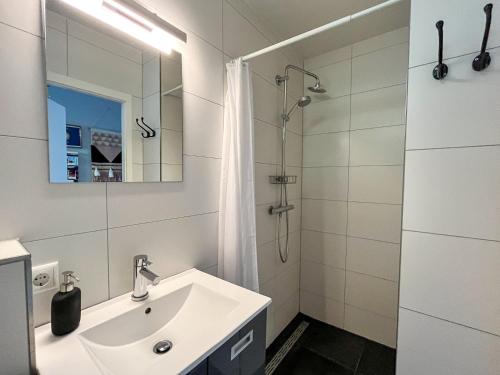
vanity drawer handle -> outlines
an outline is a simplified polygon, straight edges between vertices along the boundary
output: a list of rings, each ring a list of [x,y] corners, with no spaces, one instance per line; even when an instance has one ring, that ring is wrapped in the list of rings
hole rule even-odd
[[[231,351],[231,361],[235,358],[253,342],[253,330],[250,330],[239,342],[232,346]]]

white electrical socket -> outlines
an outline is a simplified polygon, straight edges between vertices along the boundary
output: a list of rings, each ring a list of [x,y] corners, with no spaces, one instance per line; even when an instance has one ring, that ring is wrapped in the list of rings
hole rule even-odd
[[[34,294],[53,289],[57,288],[59,284],[59,273],[58,262],[54,262],[46,264],[32,267],[32,286]]]

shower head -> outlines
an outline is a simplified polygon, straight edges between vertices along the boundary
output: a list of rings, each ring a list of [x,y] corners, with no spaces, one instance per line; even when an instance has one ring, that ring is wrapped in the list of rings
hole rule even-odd
[[[297,105],[302,108],[310,104],[311,102],[311,97],[309,96],[302,96],[298,101]]]
[[[318,93],[326,93],[327,90],[321,87],[319,80],[318,80],[314,86],[308,87],[308,88],[311,92]]]

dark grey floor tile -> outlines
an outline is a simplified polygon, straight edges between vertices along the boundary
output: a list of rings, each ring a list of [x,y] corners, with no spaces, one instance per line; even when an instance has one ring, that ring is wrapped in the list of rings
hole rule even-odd
[[[309,326],[299,341],[300,344],[308,349],[336,362],[352,370],[356,369],[362,354],[366,340],[358,336],[343,330],[318,321],[311,321]]]
[[[396,350],[380,344],[371,341],[367,341],[356,374],[359,375],[394,375],[396,368]]]
[[[353,375],[352,371],[345,368],[338,364],[328,360],[317,354],[299,345],[295,345],[290,351],[277,368],[273,375]]]

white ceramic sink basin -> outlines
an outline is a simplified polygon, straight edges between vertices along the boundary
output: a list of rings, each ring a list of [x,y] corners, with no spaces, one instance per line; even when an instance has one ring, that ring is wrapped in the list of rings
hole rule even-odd
[[[131,302],[129,293],[91,308],[83,312],[80,326],[74,333],[58,338],[51,336],[49,324],[36,329],[37,363],[41,375],[76,374],[182,374],[193,368],[261,311],[270,303],[270,299],[194,269],[165,280],[156,287],[150,289],[150,298],[142,302]],[[167,353],[158,354],[153,351],[154,345],[163,340],[170,340],[173,346]],[[69,362],[74,366],[68,367]]]

